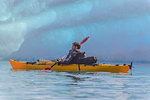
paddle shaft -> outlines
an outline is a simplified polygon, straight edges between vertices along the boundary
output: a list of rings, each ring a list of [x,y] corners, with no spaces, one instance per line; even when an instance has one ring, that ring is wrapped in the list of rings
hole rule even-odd
[[[61,61],[58,61],[54,63],[50,68],[45,68],[49,70],[52,68],[59,62]],[[67,56],[66,55],[61,58],[62,59],[63,59]]]

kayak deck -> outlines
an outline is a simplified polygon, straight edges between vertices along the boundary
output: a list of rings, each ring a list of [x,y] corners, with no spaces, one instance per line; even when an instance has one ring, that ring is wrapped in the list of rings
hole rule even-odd
[[[129,65],[118,65],[102,64],[92,65],[76,64],[71,64],[69,65],[56,65],[50,70],[61,71],[85,71],[100,72],[105,72],[120,73],[127,73],[130,68]],[[15,61],[11,59],[9,60],[13,70],[41,70],[45,68],[51,67],[55,62],[53,61],[48,61],[32,62],[31,63],[25,62]]]

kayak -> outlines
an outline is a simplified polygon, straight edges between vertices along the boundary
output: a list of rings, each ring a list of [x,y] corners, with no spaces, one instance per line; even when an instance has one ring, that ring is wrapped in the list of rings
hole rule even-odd
[[[122,65],[118,65],[102,64],[97,64],[89,65],[81,64],[77,64],[61,65],[63,64],[59,65],[56,64],[51,70],[58,71],[85,71],[100,72],[105,72],[120,73],[127,73],[129,71],[130,67],[130,65],[125,65],[127,64]],[[9,61],[12,67],[12,70],[41,70],[52,66],[55,62],[56,61],[47,61],[31,62],[25,62],[17,61],[10,59]]]

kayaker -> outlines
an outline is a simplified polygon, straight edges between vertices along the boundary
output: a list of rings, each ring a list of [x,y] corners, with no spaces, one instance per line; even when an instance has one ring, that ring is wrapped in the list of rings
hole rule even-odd
[[[81,57],[85,57],[85,51],[84,53],[80,52],[80,50],[81,46],[79,42],[75,42],[73,43],[72,44],[72,50],[70,50],[65,60],[64,61],[63,63],[61,60],[63,59],[59,58],[58,60],[62,62],[58,63],[60,64],[73,64],[77,63],[79,58]]]

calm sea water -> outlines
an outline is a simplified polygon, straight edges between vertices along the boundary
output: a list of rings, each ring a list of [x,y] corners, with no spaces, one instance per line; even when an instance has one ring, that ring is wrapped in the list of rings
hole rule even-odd
[[[52,72],[30,71],[25,71],[11,72],[10,70],[11,66],[10,66],[9,62],[0,62],[0,100],[61,100],[78,100],[82,99],[91,100],[124,100],[150,100],[150,64],[134,64],[133,75],[130,75],[130,72],[126,74],[116,73],[96,72],[86,72],[82,73],[74,72]]]

